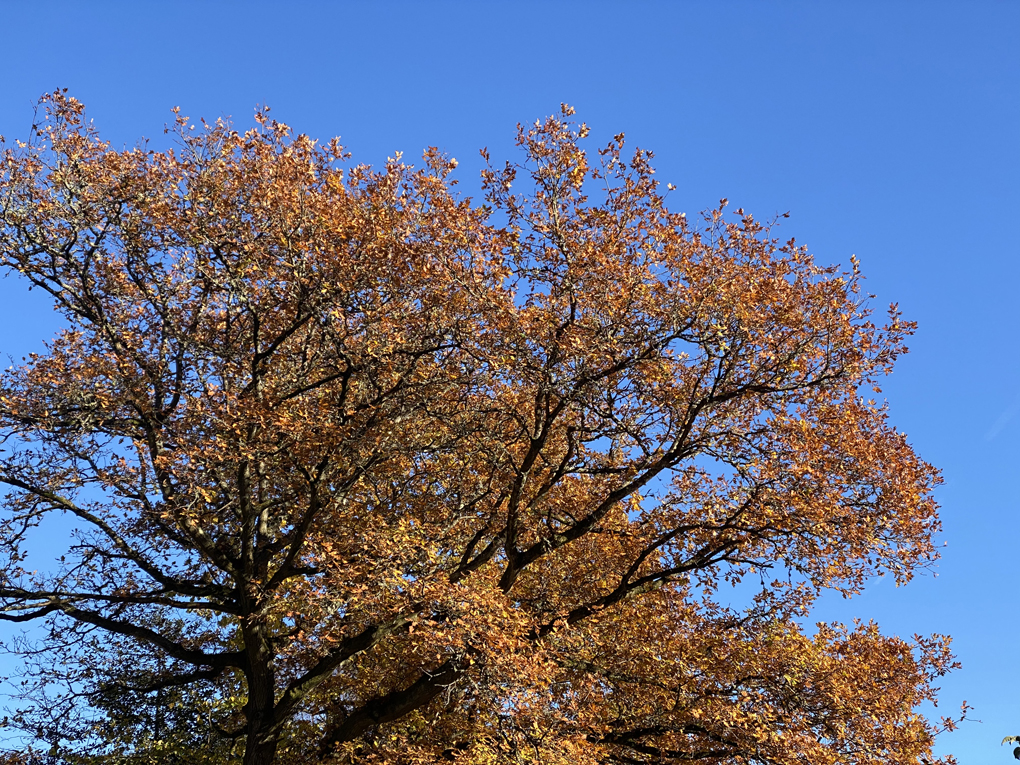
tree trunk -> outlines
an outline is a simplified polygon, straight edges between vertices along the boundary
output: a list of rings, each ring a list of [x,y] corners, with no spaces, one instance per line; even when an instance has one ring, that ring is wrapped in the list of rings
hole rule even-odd
[[[262,737],[249,733],[247,737],[243,762],[244,765],[272,765],[275,760],[278,741],[278,733],[271,732]]]
[[[275,695],[274,656],[267,637],[264,625],[256,623],[244,626],[243,633],[249,664],[246,673],[248,689],[248,698],[245,710],[247,718],[245,751],[243,765],[270,765],[274,762],[279,741],[279,727],[276,723],[274,711]]]

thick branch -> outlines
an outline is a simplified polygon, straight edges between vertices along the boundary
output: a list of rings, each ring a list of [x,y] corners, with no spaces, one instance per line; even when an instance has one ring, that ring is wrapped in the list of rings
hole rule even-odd
[[[413,621],[413,616],[401,615],[385,623],[368,627],[360,633],[344,641],[338,647],[321,659],[302,675],[291,682],[281,697],[276,707],[277,718],[283,719],[314,689],[345,663],[357,655],[366,651],[388,637],[406,631]]]
[[[211,654],[201,650],[188,648],[153,630],[119,619],[112,618],[95,612],[79,608],[67,601],[50,597],[35,610],[30,618],[39,618],[58,611],[78,622],[93,625],[114,633],[131,637],[156,646],[172,657],[196,666],[213,667],[232,667],[245,668],[244,652],[236,651],[215,653]],[[9,598],[34,599],[39,597],[38,593],[18,589],[0,588],[0,597]],[[9,621],[27,621],[28,619],[19,616],[5,619]]]
[[[326,755],[338,744],[354,740],[370,727],[399,719],[412,711],[426,705],[447,687],[456,681],[463,671],[452,658],[431,672],[424,673],[414,684],[403,690],[395,691],[372,700],[353,712],[337,727],[327,734],[320,746],[321,754]]]

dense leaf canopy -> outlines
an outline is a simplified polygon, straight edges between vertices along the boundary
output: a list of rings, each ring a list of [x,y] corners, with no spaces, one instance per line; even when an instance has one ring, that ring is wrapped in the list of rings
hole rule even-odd
[[[45,350],[0,376],[0,481],[7,487],[0,530],[2,617],[46,621],[49,658],[30,669],[29,703],[17,718],[67,762],[424,763],[706,763],[906,765],[929,757],[936,724],[917,712],[951,662],[947,639],[885,637],[874,624],[804,626],[813,601],[825,589],[852,594],[879,572],[903,581],[934,556],[936,470],[919,459],[871,396],[913,328],[893,310],[883,325],[871,321],[857,272],[816,265],[806,250],[724,202],[696,222],[668,210],[646,150],[625,154],[622,134],[596,154],[581,150],[588,129],[563,114],[518,130],[523,162],[483,172],[484,205],[452,193],[453,160],[429,150],[419,170],[396,158],[380,169],[350,165],[339,142],[318,143],[259,112],[254,130],[176,120],[174,150],[114,149],[100,140],[77,102],[60,92],[46,99],[31,140],[7,149],[0,172],[0,263],[52,297],[67,325]],[[25,562],[38,527],[75,529],[57,564],[37,570]]]

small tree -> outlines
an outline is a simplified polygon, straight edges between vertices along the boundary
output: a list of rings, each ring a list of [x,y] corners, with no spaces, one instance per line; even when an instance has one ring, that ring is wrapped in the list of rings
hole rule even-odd
[[[891,367],[912,327],[893,310],[884,327],[870,322],[857,275],[822,266],[740,210],[731,221],[721,205],[696,225],[667,209],[645,150],[625,159],[621,134],[591,162],[570,111],[518,131],[524,162],[482,174],[487,207],[451,195],[453,161],[430,149],[418,171],[395,158],[380,170],[349,166],[338,142],[318,143],[259,113],[253,131],[176,121],[176,150],[115,150],[99,140],[77,101],[56,93],[30,140],[6,152],[0,177],[0,263],[51,295],[67,326],[47,348],[0,377],[0,481],[8,488],[1,531],[3,619],[50,621],[49,643],[74,665],[53,664],[87,713],[131,729],[135,747],[153,720],[130,721],[124,702],[161,692],[209,699],[210,731],[237,744],[247,765],[290,762],[638,763],[642,762],[913,763],[930,755],[934,725],[915,712],[951,662],[945,638],[887,638],[873,624],[801,628],[821,590],[856,593],[869,576],[885,571],[901,582],[934,554],[936,473],[888,423],[884,407],[862,397]],[[27,571],[31,529],[55,514],[76,528],[65,553],[51,570]],[[724,586],[744,580],[755,583],[746,605],[727,607]],[[107,664],[97,635],[109,635],[126,660]],[[92,727],[103,746],[122,734]]]
[[[168,670],[165,656],[158,652],[140,653],[133,639],[97,631],[88,637],[73,633],[64,651],[59,650],[57,634],[41,642],[46,661],[32,663],[23,673],[25,691],[20,701],[29,707],[15,717],[14,724],[34,732],[34,758],[29,765],[221,765],[240,761],[240,741],[226,734],[216,723],[240,716],[240,690],[236,681],[231,685],[222,679],[217,683],[194,680],[180,685]],[[187,632],[187,624],[162,622],[144,626],[180,640]]]

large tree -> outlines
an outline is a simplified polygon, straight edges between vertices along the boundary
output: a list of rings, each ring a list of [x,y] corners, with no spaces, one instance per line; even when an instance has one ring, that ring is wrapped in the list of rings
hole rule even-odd
[[[889,638],[871,624],[803,626],[814,599],[826,589],[852,594],[877,573],[903,581],[934,556],[936,470],[919,459],[871,396],[913,328],[893,311],[882,325],[871,321],[857,272],[816,265],[805,249],[724,203],[695,222],[668,209],[645,150],[624,155],[622,135],[592,156],[580,148],[588,130],[564,113],[518,131],[523,161],[483,172],[484,205],[452,193],[454,161],[431,149],[418,170],[394,158],[381,170],[349,165],[339,142],[317,143],[260,113],[248,132],[176,119],[174,150],[114,149],[100,140],[76,101],[59,92],[46,99],[31,139],[6,150],[0,175],[0,263],[52,298],[66,325],[46,349],[0,376],[2,616],[11,621],[47,620],[42,646],[60,653],[37,670],[43,681],[65,680],[66,702],[41,731],[62,749],[120,756],[163,743],[147,710],[169,696],[196,706],[226,761],[236,751],[247,765],[277,762],[650,763],[916,763],[929,756],[937,724],[917,712],[951,662],[945,638]],[[26,562],[41,530],[73,529],[65,550],[50,568]]]

